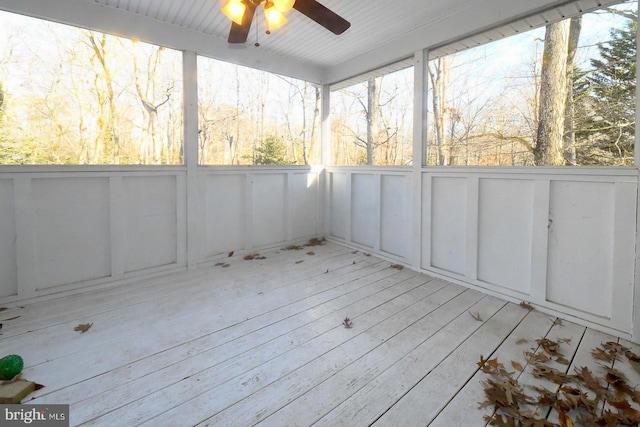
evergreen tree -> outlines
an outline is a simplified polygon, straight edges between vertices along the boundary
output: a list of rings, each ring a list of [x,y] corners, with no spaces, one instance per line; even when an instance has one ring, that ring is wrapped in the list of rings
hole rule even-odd
[[[281,140],[274,136],[269,136],[255,149],[254,164],[259,165],[283,165],[292,164],[285,158],[287,157],[286,146]]]
[[[600,58],[591,60],[592,72],[582,73],[575,86],[576,101],[581,112],[576,133],[581,142],[576,149],[580,164],[633,164],[634,138],[635,129],[636,43],[637,22],[628,20],[622,28],[615,28],[610,31],[611,39],[598,46]]]

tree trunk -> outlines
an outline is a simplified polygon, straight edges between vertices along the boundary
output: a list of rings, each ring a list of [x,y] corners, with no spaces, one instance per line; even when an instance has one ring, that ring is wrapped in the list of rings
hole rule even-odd
[[[437,165],[442,166],[446,164],[445,133],[445,116],[446,96],[448,72],[448,59],[444,57],[436,59],[435,67],[428,66],[428,70],[432,86],[432,104],[434,115],[434,125],[436,136],[435,144],[437,148]]]
[[[545,35],[545,42],[542,62],[540,95],[539,118],[534,155],[535,164],[539,166],[548,165],[564,165],[563,148],[562,150],[565,116],[565,104],[567,97],[567,62],[570,19],[547,25]]]
[[[367,165],[374,165],[374,146],[378,128],[377,123],[377,119],[379,112],[379,90],[378,79],[376,78],[368,80],[367,114],[367,137],[366,141],[367,157]]]
[[[567,65],[567,89],[565,117],[564,150],[564,157],[567,165],[576,165],[575,128],[575,109],[573,88],[574,74],[575,69],[574,64],[574,60],[578,45],[579,37],[581,30],[581,23],[582,19],[580,15],[571,19],[568,42]]]

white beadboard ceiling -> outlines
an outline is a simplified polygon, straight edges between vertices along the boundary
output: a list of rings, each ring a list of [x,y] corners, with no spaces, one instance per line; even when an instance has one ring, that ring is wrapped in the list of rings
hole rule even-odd
[[[569,1],[543,0],[320,0],[321,3],[350,22],[352,26],[342,35],[336,36],[294,9],[288,15],[289,23],[269,36],[264,33],[264,20],[261,6],[257,11],[247,43],[241,46],[227,45],[230,22],[220,11],[222,0],[0,0],[0,9],[7,10],[139,39],[179,49],[192,50],[199,54],[259,68],[320,83],[334,83],[411,56],[414,51],[465,39],[470,36],[552,8],[567,5]],[[254,47],[257,25],[260,47]]]

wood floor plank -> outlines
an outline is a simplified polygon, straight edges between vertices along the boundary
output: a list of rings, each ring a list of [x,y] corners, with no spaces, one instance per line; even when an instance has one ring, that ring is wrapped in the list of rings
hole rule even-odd
[[[400,294],[406,290],[407,282],[416,275],[394,275],[371,283],[372,290],[369,296],[364,297],[359,293],[354,293],[354,299],[335,298],[322,305],[317,313],[304,311],[262,328],[255,325],[256,334],[251,333],[221,345],[216,345],[220,334],[213,335],[206,340],[209,345],[208,349],[198,342],[198,351],[194,351],[191,342],[176,348],[178,354],[190,353],[184,358],[172,356],[171,363],[166,363],[167,359],[164,354],[160,362],[154,356],[141,362],[151,366],[152,370],[148,375],[140,376],[139,380],[122,378],[121,384],[115,389],[104,392],[78,403],[78,410],[74,412],[77,419],[90,419],[107,410],[113,410],[127,403],[144,397],[156,391],[181,381],[186,377],[199,374],[206,370],[218,369],[228,376],[236,369],[250,362],[258,366],[261,362],[282,353],[315,337],[334,327],[342,318],[335,312],[356,302],[363,311],[387,301],[391,296]],[[121,372],[110,372],[105,379],[111,378],[115,375],[128,375],[132,369],[126,369]],[[420,275],[420,281],[416,280],[415,286],[424,281],[425,277]],[[91,412],[84,408],[98,408]],[[181,363],[184,369],[176,369]],[[224,335],[230,330],[224,330]],[[122,396],[127,397],[123,402]]]
[[[198,332],[198,325],[194,325],[191,315],[185,319],[193,325],[182,330],[174,327],[175,338],[159,342],[156,335],[144,333],[122,337],[122,342],[114,344],[121,349],[128,349],[128,354],[118,353],[107,359],[99,356],[108,350],[114,343],[98,346],[66,358],[57,360],[38,366],[39,376],[43,381],[53,384],[68,384],[64,391],[55,393],[56,389],[48,387],[37,394],[43,403],[54,403],[57,399],[69,403],[73,403],[145,375],[151,372],[214,349],[224,345],[233,345],[238,351],[248,345],[257,346],[270,337],[274,328],[282,328],[281,322],[298,326],[303,325],[299,319],[304,320],[310,314],[321,316],[323,312],[365,297],[395,284],[398,276],[392,270],[382,266],[372,268],[371,273],[362,277],[363,273],[359,271],[356,276],[349,273],[332,279],[326,278],[324,292],[322,286],[318,286],[319,293],[291,302],[286,299],[282,299],[282,307],[220,330],[211,330],[210,326],[204,325],[202,332]],[[61,369],[66,364],[76,364],[84,362],[83,372],[75,372],[70,376]],[[84,375],[91,379],[85,385],[80,382]],[[344,283],[334,287],[332,283]],[[286,333],[289,329],[281,329]]]
[[[263,425],[310,425],[351,396],[423,342],[442,328],[454,317],[476,301],[458,298],[449,302],[446,316],[441,310],[429,312],[418,305],[411,309],[418,309],[423,316],[397,334],[354,361],[343,369],[335,372],[327,379],[315,385],[310,385],[306,391],[303,387],[296,386],[297,393],[290,393],[293,384],[300,384],[305,382],[313,367],[294,373],[273,386],[253,395],[234,407],[208,421],[209,425],[223,424],[234,417],[243,420],[241,413],[254,413],[259,415],[245,421],[254,423],[269,415],[275,409],[266,407],[262,400],[264,395],[278,389],[287,390],[286,396],[277,403],[284,407],[263,421]]]
[[[438,415],[429,425],[437,427],[463,426],[474,427],[486,426],[485,416],[490,416],[494,411],[490,408],[481,408],[478,404],[485,399],[484,388],[481,382],[488,378],[486,374],[478,370],[464,387]],[[546,336],[551,328],[554,318],[537,311],[527,312],[525,318],[500,346],[494,353],[482,354],[486,360],[496,358],[510,371],[517,372],[510,362],[514,361],[522,366],[526,366],[526,359],[523,352],[537,338]],[[478,345],[479,349],[485,350],[485,345]],[[390,419],[391,413],[384,418]]]
[[[449,286],[427,297],[423,305],[413,297],[402,295],[359,316],[354,316],[354,329],[345,329],[341,324],[317,339],[297,348],[285,358],[280,357],[222,385],[195,397],[186,403],[186,408],[192,408],[194,418],[187,419],[187,422],[195,424],[207,418],[202,416],[203,412],[195,408],[207,407],[212,415],[227,408],[301,368],[310,375],[300,377],[302,383],[295,381],[291,385],[291,393],[299,393],[311,384],[322,381],[374,348],[412,323],[411,316],[422,316],[425,305],[437,309],[445,302],[460,294],[463,290],[456,287]],[[184,407],[162,415],[161,420],[168,425],[181,419]],[[231,401],[211,408],[210,401],[219,395],[235,397]],[[152,426],[156,420],[151,420],[148,424]],[[272,398],[282,398],[274,393]]]
[[[324,419],[326,426],[337,421],[342,425],[354,425],[348,422],[353,421],[362,426],[377,421],[375,425],[411,426],[420,425],[427,425],[469,379],[477,369],[476,363],[480,356],[479,349],[496,348],[526,315],[520,308],[512,304],[497,305],[495,313],[478,312],[487,321],[471,323],[466,315],[455,320],[467,325],[466,328],[443,335],[441,339],[429,342],[402,360],[370,386],[370,396],[363,395],[360,404],[366,401],[367,417],[363,417],[363,410],[357,411],[357,403],[348,411],[352,414],[346,418],[347,413],[334,412]],[[391,390],[405,391],[403,395],[393,394]]]
[[[297,251],[276,249],[262,251],[267,259],[247,261],[240,256],[221,259],[230,267],[208,265],[192,271],[169,271],[155,277],[142,278],[59,297],[39,298],[12,304],[2,313],[1,350],[25,356],[24,376],[47,386],[26,397],[31,403],[70,403],[71,426],[102,426],[125,425],[174,426],[199,425],[247,426],[368,425],[424,425],[447,426],[475,426],[485,413],[475,407],[483,392],[476,362],[480,354],[524,362],[522,351],[535,346],[535,338],[572,338],[560,347],[575,366],[590,359],[587,347],[605,339],[618,340],[640,354],[639,346],[566,322],[554,325],[552,318],[415,271],[391,269],[391,263],[331,242]],[[615,363],[633,385],[640,385],[640,376],[623,358]],[[93,328],[83,334],[73,330],[74,325],[93,321]],[[530,384],[530,366],[525,366],[520,382]],[[354,326],[348,330],[341,323],[348,315]]]
[[[214,389],[213,395],[224,396],[224,399],[216,399],[216,405],[224,405],[221,409],[232,404],[246,393],[263,384],[267,378],[278,378],[290,370],[296,369],[297,365],[306,363],[347,340],[350,336],[343,334],[330,334],[332,330],[343,330],[340,317],[322,318],[320,323],[313,323],[310,336],[308,327],[300,331],[303,335],[299,342],[290,334],[277,341],[272,341],[267,344],[268,348],[260,348],[250,353],[209,368],[187,378],[179,379],[173,384],[117,410],[118,418],[135,416],[130,422],[135,425],[145,419],[159,415],[157,404],[165,411],[179,404],[190,406],[194,402],[200,401],[202,396],[210,397],[210,390]],[[357,308],[363,310],[362,314],[353,317],[364,326],[369,322],[374,325],[391,316],[413,302],[413,298],[405,294],[425,282],[423,277],[399,283],[393,290],[381,292],[360,302]],[[180,408],[173,422],[178,422],[182,408]],[[100,420],[94,420],[87,425],[100,424]],[[399,294],[395,298],[391,296],[392,291]],[[287,354],[286,358],[278,357],[283,354]],[[102,421],[108,424],[108,419]]]

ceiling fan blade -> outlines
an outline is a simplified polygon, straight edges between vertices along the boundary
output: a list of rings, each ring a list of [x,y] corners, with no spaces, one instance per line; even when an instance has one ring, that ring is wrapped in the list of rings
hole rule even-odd
[[[349,28],[351,24],[347,21],[315,0],[296,0],[292,7],[332,32],[337,35],[341,34]]]
[[[244,16],[242,25],[239,25],[232,21],[232,23],[228,39],[228,43],[245,43],[248,37],[254,15],[255,14],[256,6],[252,1],[245,1],[246,8]]]

